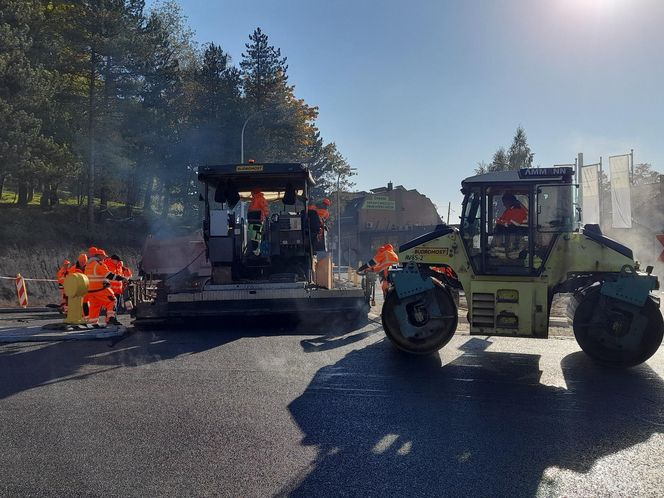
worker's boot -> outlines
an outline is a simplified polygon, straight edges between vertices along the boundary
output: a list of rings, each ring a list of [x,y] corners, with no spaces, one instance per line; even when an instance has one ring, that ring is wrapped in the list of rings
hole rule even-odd
[[[107,320],[107,325],[109,325],[120,326],[121,324],[115,316],[111,317]]]

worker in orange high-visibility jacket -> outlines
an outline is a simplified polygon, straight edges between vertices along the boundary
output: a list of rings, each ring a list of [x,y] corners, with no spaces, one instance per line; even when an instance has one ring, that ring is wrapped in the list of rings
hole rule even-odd
[[[330,215],[328,208],[329,208],[332,202],[326,198],[318,203],[310,203],[307,208],[309,212],[314,211],[317,213],[319,221],[318,225],[319,227],[318,231],[316,234],[316,244],[319,259],[325,257],[323,253],[327,250],[325,233],[328,229],[327,225]]]
[[[248,208],[248,213],[255,212],[260,212],[260,222],[263,222],[269,214],[269,205],[263,194],[261,190],[255,189],[251,191],[252,198]]]
[[[69,260],[65,259],[62,264],[57,273],[58,288],[59,288],[61,295],[61,301],[60,306],[65,314],[67,311],[67,297],[64,291],[64,281],[71,267],[71,264]]]
[[[360,273],[367,271],[375,271],[374,269],[379,263],[383,258],[382,254],[385,250],[385,245],[379,247],[373,257],[366,263],[356,270]]]
[[[129,278],[133,277],[133,273],[131,269],[128,267],[124,266],[123,262],[121,262],[122,264],[122,273],[127,279],[131,279]],[[125,288],[127,284],[127,282],[126,281],[125,284]]]
[[[385,296],[389,288],[389,283],[388,279],[389,269],[394,265],[399,265],[399,259],[392,245],[388,243],[383,246],[379,249],[374,257],[375,264],[371,267],[372,271],[378,273],[381,280],[381,287]]]
[[[122,270],[122,262],[119,256],[115,254],[104,259],[103,263],[108,267],[109,271],[117,275],[124,276]],[[110,280],[111,288],[116,296],[122,293],[123,286],[124,280]]]
[[[125,279],[124,276],[113,273],[104,262],[104,258],[105,252],[97,248],[92,257],[89,258],[85,268],[85,273],[89,281],[88,294],[86,295],[89,305],[88,322],[94,326],[99,326],[99,319],[102,307],[106,310],[106,324],[119,325],[115,312],[116,298],[111,287],[111,281],[116,280],[121,281]]]
[[[122,274],[126,279],[128,279],[123,282],[123,293],[126,291],[129,281],[133,276],[133,272],[132,271],[129,267],[125,266],[123,262],[121,260],[121,266]]]
[[[103,260],[110,271],[116,275],[124,276],[122,268],[122,262],[119,256],[115,254]],[[125,280],[114,280],[110,280],[111,288],[116,299],[116,312],[118,312],[121,304],[121,299],[123,291]]]
[[[322,221],[326,223],[330,216],[329,209],[331,205],[331,201],[327,198],[324,198],[318,205],[317,203],[316,209]]]
[[[251,192],[252,197],[248,209],[247,218],[248,216],[248,237],[250,241],[250,249],[256,257],[261,254],[263,242],[264,222],[269,215],[269,205],[260,189],[253,189]]]
[[[82,253],[78,256],[77,261],[74,266],[71,270],[71,272],[80,273],[84,273],[85,267],[87,264],[88,258],[86,254]]]
[[[133,276],[133,272],[129,267],[125,266],[123,262],[121,262],[122,270],[122,275],[127,279],[123,283],[122,293],[121,298],[122,298],[121,303],[123,309],[131,308],[132,305],[128,303],[130,299],[128,292],[129,281]]]

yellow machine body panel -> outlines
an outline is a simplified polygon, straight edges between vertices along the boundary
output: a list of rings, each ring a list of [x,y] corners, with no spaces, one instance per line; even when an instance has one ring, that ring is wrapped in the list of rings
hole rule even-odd
[[[560,283],[566,280],[571,273],[591,272],[619,272],[624,265],[634,265],[634,260],[578,232],[559,235],[544,264],[545,268],[543,275],[545,275],[550,286]]]
[[[456,273],[466,296],[471,334],[482,335],[518,336],[544,338],[548,337],[549,307],[550,294],[555,286],[565,281],[571,274],[589,271],[600,272],[619,272],[625,264],[634,264],[633,260],[578,232],[562,234],[555,240],[547,257],[543,262],[543,269],[540,275],[524,276],[498,275],[476,275],[458,233],[454,231],[399,253],[400,262],[433,266],[449,265]]]

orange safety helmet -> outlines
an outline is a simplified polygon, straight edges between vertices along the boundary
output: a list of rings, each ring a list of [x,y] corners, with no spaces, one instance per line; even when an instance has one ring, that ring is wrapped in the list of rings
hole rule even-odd
[[[106,252],[102,249],[95,247],[90,247],[88,251],[89,256],[92,257],[96,256],[107,257],[107,256]]]
[[[78,257],[77,262],[79,265],[79,266],[83,267],[87,264],[88,258],[86,254],[85,253],[81,253]]]
[[[388,243],[384,247],[386,251],[393,251],[394,249],[392,245]]]
[[[63,261],[63,265],[69,265],[71,264],[69,260],[67,259],[66,259]]]
[[[324,205],[329,206],[333,203],[328,198],[324,198],[322,202]]]

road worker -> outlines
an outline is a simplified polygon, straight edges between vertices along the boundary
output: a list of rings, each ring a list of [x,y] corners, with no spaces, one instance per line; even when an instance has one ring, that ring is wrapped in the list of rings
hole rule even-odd
[[[250,249],[256,257],[261,254],[261,246],[263,238],[263,234],[264,228],[263,224],[269,213],[269,205],[260,189],[253,189],[251,192],[252,197],[248,209],[248,236],[251,243]]]
[[[399,264],[399,259],[392,245],[388,243],[378,248],[372,259],[367,263],[361,266],[357,271],[360,272],[369,270],[378,274],[381,281],[381,288],[385,296],[389,288],[388,274],[391,267]]]
[[[78,257],[76,263],[71,271],[73,272],[80,273],[84,273],[85,267],[87,263],[88,259],[87,255],[85,253],[81,253]]]
[[[388,243],[383,248],[381,260],[377,262],[379,263],[372,269],[382,277],[381,287],[385,296],[390,286],[388,278],[389,270],[393,265],[399,265],[399,259],[392,245]]]
[[[491,256],[503,258],[507,256],[511,259],[516,259],[521,252],[524,239],[518,232],[518,228],[528,227],[528,210],[522,203],[518,201],[515,195],[511,193],[506,193],[502,195],[502,202],[505,209],[501,216],[496,220],[495,235],[490,253]]]
[[[253,189],[251,192],[252,197],[248,209],[248,213],[255,212],[260,212],[260,222],[262,222],[266,219],[269,214],[269,205],[262,192],[260,189]]]
[[[318,228],[316,236],[315,249],[318,251],[317,256],[320,260],[328,255],[326,254],[327,248],[325,233],[328,229],[327,222],[330,216],[329,209],[331,201],[325,197],[320,203],[310,203],[308,206],[308,212],[316,212],[318,216],[318,223],[316,224],[312,223],[312,229],[315,224]]]
[[[316,209],[320,217],[324,224],[326,223],[330,216],[329,209],[331,205],[331,201],[327,198],[324,198],[319,204],[318,202]]]
[[[502,202],[505,210],[496,222],[496,230],[498,227],[523,226],[527,226],[528,210],[519,202],[514,194],[507,193],[502,196]]]
[[[89,280],[88,294],[86,296],[89,306],[88,322],[94,326],[98,327],[100,312],[103,307],[106,311],[106,324],[119,325],[115,312],[116,299],[111,286],[111,281],[115,280],[122,281],[126,277],[111,272],[104,262],[105,251],[95,248],[90,248],[95,250],[93,255],[89,258],[85,268],[85,273]]]
[[[108,267],[109,271],[117,275],[124,276],[122,262],[120,258],[116,253],[111,256],[103,260],[104,264]],[[116,312],[119,312],[122,305],[122,296],[126,280],[110,280],[111,288],[116,299]]]
[[[131,302],[130,298],[128,294],[128,287],[129,281],[133,276],[132,270],[121,262],[122,268],[122,274],[127,280],[123,281],[122,296],[122,304],[123,308],[131,310],[132,306],[133,306]]]
[[[66,315],[67,311],[67,297],[64,291],[64,281],[70,269],[71,265],[69,260],[65,259],[62,264],[57,273],[58,288],[59,288],[61,295],[61,301],[60,306],[62,310]]]
[[[358,268],[358,273],[362,273],[366,271],[373,271],[373,269],[378,263],[382,258],[382,254],[385,250],[385,245],[379,247],[373,257],[369,261]]]

